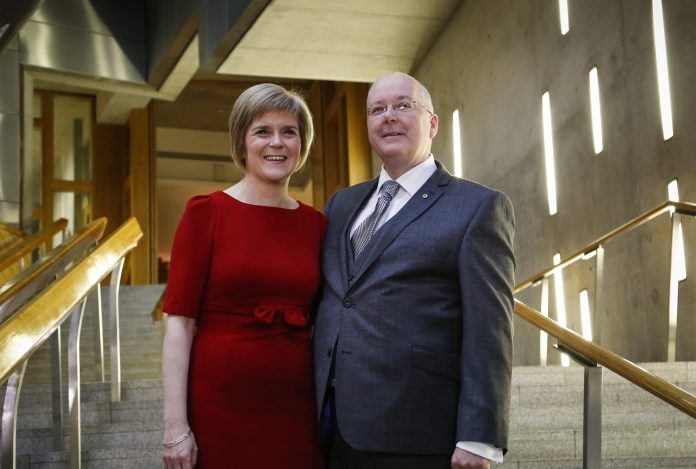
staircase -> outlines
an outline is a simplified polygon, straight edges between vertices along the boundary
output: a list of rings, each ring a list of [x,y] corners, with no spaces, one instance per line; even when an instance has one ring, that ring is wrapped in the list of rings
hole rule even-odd
[[[510,449],[500,469],[552,469],[582,468],[583,434],[583,369],[578,366],[566,368],[551,366],[547,367],[515,367],[513,373]],[[629,468],[633,469],[662,468],[696,468],[696,420],[676,410],[651,394],[633,385],[619,376],[605,369],[603,375],[602,410],[602,468]],[[696,362],[641,364],[643,368],[692,393],[696,393]]]
[[[162,409],[161,372],[161,351],[162,325],[151,321],[150,314],[164,286],[121,286],[120,317],[123,391],[121,402],[110,403],[108,383],[100,383],[94,365],[92,332],[96,301],[93,294],[89,300],[82,327],[81,353],[82,385],[81,390],[82,464],[85,469],[157,469],[161,468]],[[491,467],[525,469],[582,468],[582,424],[583,370],[579,367],[553,367],[516,367],[513,371],[513,383],[510,449],[502,465]],[[696,468],[696,421],[605,369],[603,393],[603,468]],[[45,346],[36,352],[28,366],[21,397],[17,436],[17,468],[46,469],[68,468],[68,451],[52,451],[49,348]],[[696,394],[696,363],[644,363],[645,368],[691,392]],[[108,380],[108,288],[103,288],[106,367]],[[63,330],[63,347],[68,342]],[[69,447],[66,435],[63,447]]]
[[[150,314],[165,285],[146,286],[122,286],[120,290],[121,360],[123,386],[121,402],[111,403],[109,383],[101,383],[98,370],[94,364],[93,328],[97,303],[94,292],[89,297],[83,320],[80,346],[81,356],[81,379],[82,467],[86,469],[120,469],[161,468],[162,409],[161,366],[161,344],[163,331],[161,323],[152,321]],[[17,436],[17,469],[63,469],[69,467],[69,455],[67,451],[54,451],[52,447],[50,372],[50,344],[46,343],[32,356],[27,367],[19,405]],[[109,363],[108,287],[102,287],[105,363],[107,382],[109,375]],[[67,407],[67,386],[63,386],[64,426],[68,424]],[[63,357],[63,384],[67,383],[67,365],[65,351]],[[67,343],[67,323],[61,329],[63,350]],[[63,438],[65,449],[69,448],[69,436]],[[4,397],[4,386],[0,396]]]

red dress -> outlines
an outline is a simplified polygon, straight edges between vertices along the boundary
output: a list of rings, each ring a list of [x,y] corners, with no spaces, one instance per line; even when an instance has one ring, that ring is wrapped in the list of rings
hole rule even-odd
[[[174,240],[164,312],[196,318],[198,327],[191,349],[188,392],[188,418],[199,448],[197,469],[261,469],[265,468],[314,469],[323,467],[318,440],[310,338],[307,322],[309,312],[320,282],[319,262],[320,246],[326,226],[326,217],[303,203],[295,210],[246,204],[222,192],[191,198],[177,230]]]

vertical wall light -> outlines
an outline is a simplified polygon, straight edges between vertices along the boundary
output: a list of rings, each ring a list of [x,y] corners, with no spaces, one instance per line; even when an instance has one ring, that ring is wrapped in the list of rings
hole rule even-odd
[[[544,277],[542,281],[542,286],[541,305],[540,312],[545,317],[549,317],[549,298],[548,277]],[[548,334],[544,331],[540,330],[540,366],[546,366],[547,362],[548,348]]]
[[[568,0],[559,0],[559,6],[560,24],[562,36],[569,32],[569,23]]]
[[[549,210],[549,214],[553,215],[557,213],[556,193],[555,164],[552,127],[552,122],[549,91],[543,93],[542,100],[543,128],[547,187],[547,194]]]
[[[454,172],[455,176],[459,177],[463,177],[463,167],[461,147],[461,131],[459,115],[459,110],[454,110],[452,117],[453,146],[454,168]]]
[[[658,85],[663,135],[664,140],[667,140],[673,136],[673,128],[669,78],[667,58],[665,34],[662,4],[662,0],[652,0],[653,26],[656,58]]]
[[[671,250],[670,273],[668,315],[668,334],[667,361],[672,362],[676,361],[676,348],[678,312],[679,282],[686,279],[686,268],[684,254],[683,238],[681,222],[681,215],[673,209],[671,211],[671,223],[672,227],[671,234]],[[679,195],[678,191],[677,180],[675,179],[668,184],[668,196],[671,201],[679,201]]]
[[[566,314],[564,294],[564,287],[562,269],[557,269],[554,273],[554,283],[555,289],[556,309],[558,322],[562,327],[566,327],[567,322],[566,319]],[[569,367],[569,357],[565,354],[561,354],[561,363],[563,367]],[[561,258],[559,252],[553,255],[553,261],[554,265],[560,264]]]
[[[587,289],[583,289],[579,294],[580,300],[581,323],[582,329],[582,337],[589,341],[592,341],[592,334],[591,317],[590,310],[588,293]]]
[[[673,251],[672,268],[675,269],[674,278],[679,282],[687,279],[684,241],[681,221],[678,221],[677,232],[677,240],[676,245]],[[668,199],[671,201],[680,201],[677,178],[668,183]]]
[[[594,148],[595,154],[601,153],[603,149],[603,142],[602,127],[601,114],[600,99],[598,77],[597,67],[595,67],[589,72],[590,94],[592,125]]]

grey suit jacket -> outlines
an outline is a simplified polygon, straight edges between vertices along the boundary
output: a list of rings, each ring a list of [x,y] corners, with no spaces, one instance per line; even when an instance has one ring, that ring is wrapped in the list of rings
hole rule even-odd
[[[358,450],[410,454],[451,454],[457,441],[478,441],[507,449],[512,349],[513,272],[514,266],[512,243],[514,224],[512,207],[506,195],[469,181],[453,177],[438,162],[438,169],[404,207],[378,230],[354,264],[347,232],[360,209],[376,188],[377,179],[362,183],[335,194],[325,207],[329,222],[324,242],[322,260],[324,282],[319,300],[314,337],[315,372],[319,410],[325,397],[332,359],[335,354],[335,395],[337,426],[346,442]]]

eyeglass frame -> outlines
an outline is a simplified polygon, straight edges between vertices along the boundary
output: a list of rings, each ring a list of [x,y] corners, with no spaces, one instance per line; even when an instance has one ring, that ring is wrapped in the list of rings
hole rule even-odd
[[[409,109],[400,109],[396,107],[404,104],[411,104],[409,105],[417,104],[427,111],[431,116],[434,115],[428,108],[416,100],[406,101],[401,101],[395,104],[391,104],[372,106],[367,106],[366,111],[367,117],[376,117],[381,115],[387,112],[390,108],[395,111],[402,112],[412,112],[415,108],[414,106]],[[375,114],[370,113],[374,107],[382,107],[385,109],[383,111]]]

